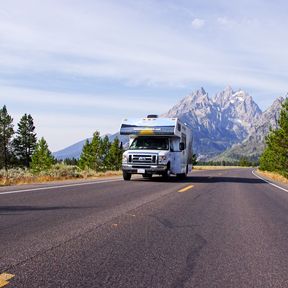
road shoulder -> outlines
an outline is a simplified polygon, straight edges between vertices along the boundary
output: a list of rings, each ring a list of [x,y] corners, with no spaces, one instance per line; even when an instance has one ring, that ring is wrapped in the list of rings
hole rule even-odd
[[[258,171],[256,169],[252,171],[252,174],[260,179],[261,179],[267,183],[279,189],[288,193],[288,185],[279,181],[275,181],[275,180],[268,177],[262,173]]]

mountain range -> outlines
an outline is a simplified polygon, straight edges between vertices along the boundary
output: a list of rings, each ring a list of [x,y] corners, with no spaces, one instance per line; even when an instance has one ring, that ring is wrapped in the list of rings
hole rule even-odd
[[[227,160],[232,161],[237,160],[244,155],[252,160],[256,160],[263,151],[265,143],[265,137],[268,133],[270,128],[276,128],[282,102],[285,101],[283,97],[277,98],[270,107],[263,112],[248,93],[241,89],[235,91],[229,86],[222,91],[216,94],[212,97],[209,97],[208,93],[202,88],[193,92],[184,98],[167,112],[161,115],[161,117],[178,117],[193,129],[193,143],[194,151],[197,155],[199,160],[205,161],[210,160],[218,161]],[[72,158],[72,157],[79,158],[86,139],[59,151],[54,153],[54,156],[59,159]],[[124,144],[128,141],[127,137],[119,136],[119,132],[108,136],[112,142],[115,137],[119,137]]]

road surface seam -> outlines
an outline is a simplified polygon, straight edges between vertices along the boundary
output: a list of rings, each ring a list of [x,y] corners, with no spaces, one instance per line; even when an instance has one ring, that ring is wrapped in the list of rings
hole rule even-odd
[[[284,191],[288,193],[288,190],[280,186],[279,186],[272,182],[267,179],[264,178],[258,175],[255,171],[254,169],[252,172],[252,174],[260,179],[273,186]]]

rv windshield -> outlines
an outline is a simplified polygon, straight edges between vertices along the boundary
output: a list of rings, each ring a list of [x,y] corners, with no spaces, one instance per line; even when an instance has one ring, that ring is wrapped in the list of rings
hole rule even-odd
[[[129,149],[133,150],[140,149],[144,149],[149,150],[147,149],[154,150],[169,150],[169,140],[168,138],[160,137],[153,137],[155,136],[150,137],[144,136],[146,137],[137,137],[132,143]]]

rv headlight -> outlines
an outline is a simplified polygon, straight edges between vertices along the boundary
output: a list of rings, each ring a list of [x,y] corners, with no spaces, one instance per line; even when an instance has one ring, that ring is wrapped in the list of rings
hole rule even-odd
[[[128,161],[128,155],[123,154],[122,159],[122,163],[127,163]]]
[[[159,162],[165,162],[166,158],[167,159],[166,155],[159,155]]]

